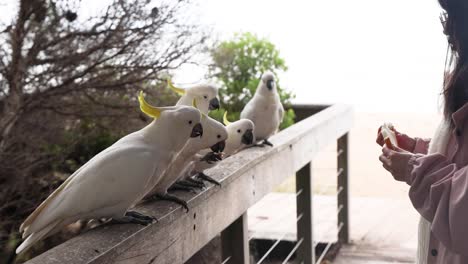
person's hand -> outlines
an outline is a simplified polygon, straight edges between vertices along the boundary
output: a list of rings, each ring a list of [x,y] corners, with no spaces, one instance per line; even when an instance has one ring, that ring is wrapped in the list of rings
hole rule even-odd
[[[398,144],[398,147],[404,150],[412,153],[414,149],[416,144],[416,140],[413,138],[405,134],[399,132],[394,128],[391,129],[395,132]],[[379,127],[376,142],[378,144],[383,147],[385,143],[384,140],[381,130],[382,127]]]
[[[382,155],[380,155],[379,159],[382,163],[383,167],[393,175],[394,179],[398,181],[402,181],[406,182],[409,177],[408,163],[414,154],[407,151],[398,147],[394,147],[391,149],[386,146],[382,147]]]

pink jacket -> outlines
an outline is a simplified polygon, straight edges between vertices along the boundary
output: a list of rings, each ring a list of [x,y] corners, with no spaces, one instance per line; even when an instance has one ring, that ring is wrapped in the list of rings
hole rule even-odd
[[[427,155],[429,140],[418,139],[414,152],[418,153],[411,158],[408,165],[409,175],[407,182],[410,186],[409,196],[413,205],[420,214],[431,223],[431,231],[428,258],[428,263],[455,264],[468,263],[468,126],[468,103],[452,115],[454,126],[447,148],[446,155],[437,153]]]

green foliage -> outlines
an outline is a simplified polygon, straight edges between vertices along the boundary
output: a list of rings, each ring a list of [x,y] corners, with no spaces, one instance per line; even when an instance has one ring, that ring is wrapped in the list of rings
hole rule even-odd
[[[87,137],[82,137],[80,141],[76,144],[74,149],[67,158],[64,164],[66,167],[63,169],[71,173],[77,170],[82,165],[88,161],[96,155],[117,141],[120,137],[112,134],[108,131],[99,131],[99,133],[92,133],[86,136]]]
[[[119,139],[124,136],[139,129],[149,121],[145,115],[140,112],[139,108],[135,105],[136,95],[132,97],[127,94],[117,94],[112,96],[97,94],[93,94],[93,98],[107,105],[113,105],[126,104],[133,105],[125,110],[126,116],[120,117],[112,117],[113,109],[102,109],[98,107],[91,107],[86,110],[97,115],[104,113],[104,117],[109,116],[106,118],[99,118],[94,116],[84,117],[74,121],[65,129],[57,135],[58,140],[52,143],[45,144],[42,151],[52,158],[51,160],[49,169],[55,172],[67,174],[71,174],[101,151],[109,147]],[[163,106],[170,105],[174,105],[177,99],[175,95],[166,87],[166,81],[156,81],[152,83],[146,82],[142,85],[147,100],[154,105]],[[168,75],[164,78],[169,78],[172,76]]]
[[[64,133],[64,143],[50,145],[46,147],[46,150],[51,156],[64,155],[64,158],[51,163],[52,170],[71,174],[97,154],[111,145],[119,139],[122,135],[106,128],[100,127],[94,122],[91,120],[83,120],[77,128]]]
[[[211,117],[221,120],[225,110],[228,110],[228,116],[230,120],[237,120],[245,104],[252,98],[259,83],[262,73],[266,71],[270,71],[274,73],[277,79],[277,85],[281,101],[286,109],[293,97],[292,93],[281,88],[278,79],[278,72],[288,70],[285,61],[280,55],[274,44],[265,38],[261,38],[251,33],[245,33],[241,34],[236,34],[233,39],[219,43],[211,52],[211,56],[213,63],[210,68],[209,75],[217,80],[222,86],[219,92],[224,110],[212,112]],[[294,110],[287,110],[281,128],[288,127],[294,123]]]

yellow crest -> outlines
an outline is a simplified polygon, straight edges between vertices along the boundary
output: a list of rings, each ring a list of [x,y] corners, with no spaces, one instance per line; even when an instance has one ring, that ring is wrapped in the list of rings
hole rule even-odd
[[[158,119],[161,114],[161,110],[156,107],[152,106],[145,100],[143,95],[143,91],[140,91],[138,98],[140,106],[140,110],[147,115],[153,118]]]
[[[231,123],[227,118],[228,111],[227,113],[227,110],[224,114],[223,119],[223,123],[227,126],[231,124]]]
[[[171,80],[169,79],[168,78],[167,83],[170,89],[174,91],[176,93],[182,96],[183,95],[186,93],[185,89],[179,88],[174,86]]]
[[[199,111],[201,114],[201,116],[202,120],[206,118],[207,116],[198,109],[197,102],[195,98],[192,100],[192,106],[198,110],[199,110]]]

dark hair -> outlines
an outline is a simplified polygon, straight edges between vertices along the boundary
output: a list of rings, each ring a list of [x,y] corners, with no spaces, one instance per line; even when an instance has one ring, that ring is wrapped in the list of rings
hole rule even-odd
[[[440,5],[445,11],[445,18],[443,22],[444,28],[444,34],[447,35],[448,41],[453,53],[454,66],[445,73],[443,90],[444,100],[444,115],[446,119],[451,121],[451,115],[464,105],[468,100],[468,1],[464,0],[439,0]]]

